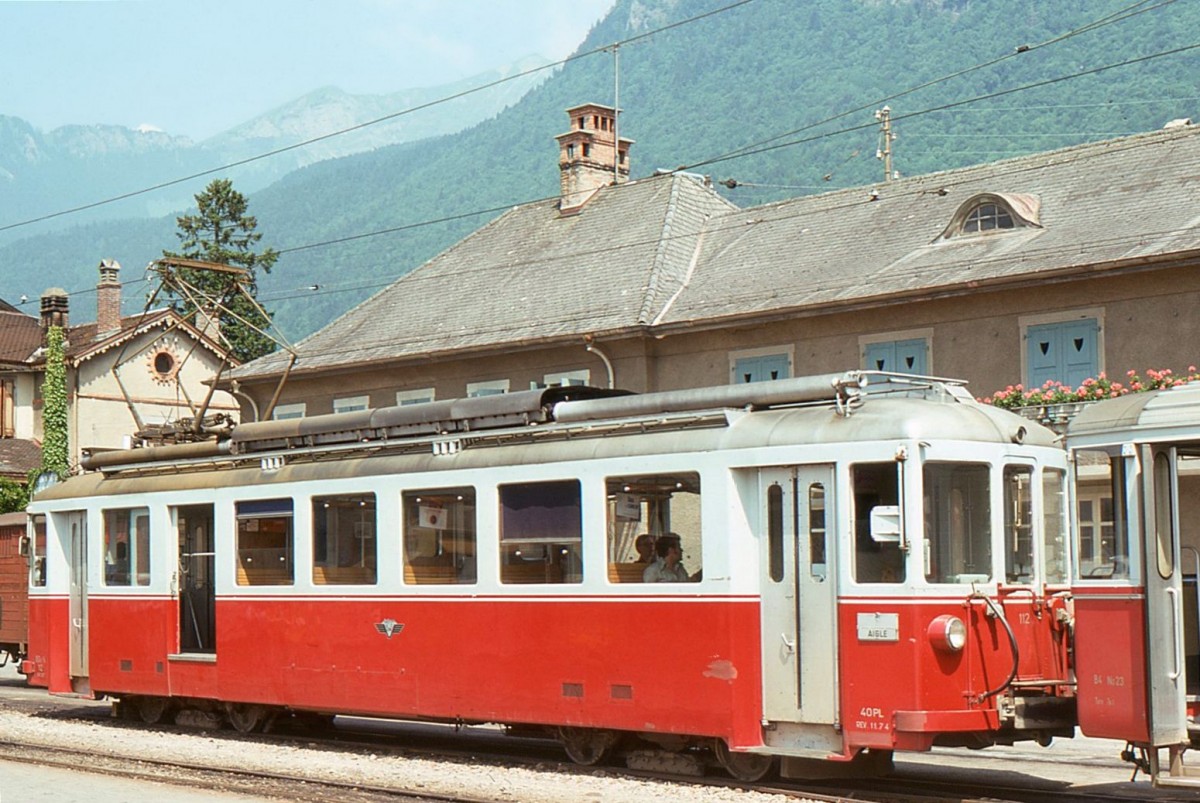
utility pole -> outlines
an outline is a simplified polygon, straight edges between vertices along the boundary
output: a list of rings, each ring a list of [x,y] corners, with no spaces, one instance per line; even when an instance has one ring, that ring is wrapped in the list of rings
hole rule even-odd
[[[614,162],[613,185],[620,184],[620,153],[619,120],[620,111],[619,102],[619,89],[620,85],[619,68],[619,44],[614,43],[612,48],[614,59],[614,129],[613,133],[614,139],[613,154]]]
[[[885,182],[891,181],[899,175],[892,171],[892,144],[896,136],[891,125],[891,110],[889,106],[885,106],[875,112],[875,117],[881,124],[880,139],[880,145],[877,151],[877,158],[882,160],[884,165]]]

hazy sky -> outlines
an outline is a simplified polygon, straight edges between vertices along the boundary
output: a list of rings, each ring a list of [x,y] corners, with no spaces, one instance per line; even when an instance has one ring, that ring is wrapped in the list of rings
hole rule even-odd
[[[455,81],[536,53],[555,60],[568,56],[616,0],[0,0],[0,114],[23,118],[44,131],[67,123],[147,125],[201,140],[314,89],[331,85],[356,94],[376,94]]]

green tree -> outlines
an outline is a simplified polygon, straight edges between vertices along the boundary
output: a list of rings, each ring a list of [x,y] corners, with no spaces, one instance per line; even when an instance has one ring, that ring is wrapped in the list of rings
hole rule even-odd
[[[29,485],[7,478],[0,478],[0,514],[6,513],[23,512],[27,507],[29,500]]]
[[[176,268],[178,279],[219,300],[222,307],[217,317],[234,359],[245,362],[271,352],[275,345],[272,339],[263,333],[271,324],[271,316],[260,310],[253,300],[257,293],[257,270],[269,273],[279,254],[270,247],[259,253],[253,249],[263,236],[257,229],[257,218],[246,214],[248,200],[226,179],[215,179],[195,198],[199,213],[177,217],[180,252],[163,251],[164,256],[206,261],[245,269],[249,275],[241,280],[242,293],[231,274],[186,268]],[[185,296],[175,288],[168,288],[174,309],[186,316],[196,311],[196,300]]]
[[[69,456],[67,390],[64,331],[62,327],[52,326],[47,331],[46,359],[42,390],[43,406],[42,416],[43,420],[42,471],[55,473],[64,479],[69,473]]]

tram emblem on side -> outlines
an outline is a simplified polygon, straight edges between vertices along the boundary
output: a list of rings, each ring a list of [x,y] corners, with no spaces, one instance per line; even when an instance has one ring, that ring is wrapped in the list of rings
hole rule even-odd
[[[404,627],[404,623],[399,623],[389,618],[375,624],[377,631],[386,636],[389,640],[394,635],[400,633]]]

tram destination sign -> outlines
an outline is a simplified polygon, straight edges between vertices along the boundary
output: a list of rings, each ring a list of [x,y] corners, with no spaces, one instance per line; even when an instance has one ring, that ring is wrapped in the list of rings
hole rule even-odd
[[[872,612],[872,613],[857,613],[857,632],[859,641],[895,642],[899,641],[899,613],[888,613]]]

